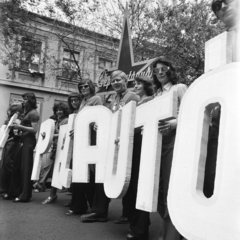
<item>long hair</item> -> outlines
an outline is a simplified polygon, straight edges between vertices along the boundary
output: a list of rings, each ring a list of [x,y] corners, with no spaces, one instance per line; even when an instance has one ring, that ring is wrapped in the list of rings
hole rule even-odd
[[[27,102],[25,106],[25,110],[28,111],[32,110],[33,109],[37,109],[37,104],[36,97],[34,93],[26,93],[22,94],[23,99],[24,98],[27,98]]]
[[[152,69],[156,68],[157,64],[160,63],[165,65],[169,67],[170,68],[166,73],[167,76],[170,82],[174,85],[178,83],[178,79],[176,71],[174,67],[170,61],[165,58],[161,57],[158,57],[152,64]],[[162,85],[158,80],[156,75],[153,75],[153,83],[156,87],[157,89],[161,88],[162,90]]]
[[[149,77],[145,76],[136,76],[135,79],[135,81],[141,82],[143,85],[143,87],[145,91],[147,96],[152,96],[154,93],[153,85],[152,81]]]
[[[82,80],[78,85],[78,89],[80,94],[81,94],[81,91],[79,87],[82,85],[87,84],[88,84],[90,90],[90,94],[93,95],[95,95],[95,86],[92,81],[93,80],[87,79],[86,80]]]
[[[68,117],[69,113],[69,109],[67,104],[63,102],[60,102],[58,103],[53,106],[53,111],[55,115],[58,109],[62,109],[63,111],[64,116],[65,118]]]
[[[213,0],[211,4],[211,9],[213,13],[214,11],[215,16],[219,19],[217,14],[216,11],[213,10],[213,6],[214,2],[218,1],[217,0]]]
[[[16,113],[19,113],[20,116],[23,112],[22,104],[19,102],[20,103],[16,103],[10,104],[12,105],[8,108],[7,112],[7,116],[8,120],[10,120],[12,116]]]
[[[79,106],[80,106],[82,99],[82,95],[79,93],[70,93],[68,97],[68,104],[70,112],[71,113],[72,113],[77,109],[74,109],[71,103],[71,98],[78,98],[80,103]]]

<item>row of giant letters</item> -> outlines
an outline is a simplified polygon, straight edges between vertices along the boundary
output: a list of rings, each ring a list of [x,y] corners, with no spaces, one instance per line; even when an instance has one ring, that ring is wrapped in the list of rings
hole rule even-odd
[[[203,75],[190,86],[182,101],[178,117],[178,124],[168,198],[168,206],[172,221],[181,234],[188,239],[200,239],[219,240],[223,239],[240,240],[240,192],[238,188],[240,184],[240,149],[239,145],[240,127],[240,117],[238,104],[240,103],[240,63],[231,63]],[[177,97],[175,92],[157,98],[136,108],[135,102],[131,102],[115,113],[102,106],[86,107],[76,115],[70,115],[68,125],[61,126],[59,136],[52,185],[58,188],[69,187],[70,182],[89,182],[89,164],[96,164],[96,173],[95,182],[104,184],[104,188],[107,196],[111,198],[121,198],[126,193],[130,179],[134,129],[143,127],[143,136],[136,208],[151,212],[157,211],[157,204],[159,181],[162,136],[157,129],[159,120],[167,120],[176,118],[177,112]],[[207,105],[218,101],[221,105],[221,115],[214,194],[211,198],[206,198],[203,193],[203,183],[206,158],[209,123],[209,112]],[[38,179],[41,166],[41,156],[49,150],[53,134],[54,124],[52,120],[46,120],[41,126],[32,175],[33,181]],[[98,125],[97,136],[97,143],[94,147],[90,145],[90,126],[93,122]],[[69,131],[74,128],[74,141],[69,136]],[[72,171],[70,167],[70,160],[73,159]]]

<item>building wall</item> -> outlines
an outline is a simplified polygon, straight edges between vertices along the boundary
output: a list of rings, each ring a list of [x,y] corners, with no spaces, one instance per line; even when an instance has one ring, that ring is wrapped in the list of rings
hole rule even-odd
[[[67,101],[67,97],[70,92],[76,92],[78,91],[77,87],[78,81],[77,79],[70,80],[62,77],[62,69],[64,49],[64,44],[56,35],[56,30],[53,31],[53,26],[49,23],[36,20],[34,29],[32,31],[33,39],[42,42],[39,70],[40,73],[45,73],[45,77],[43,78],[37,74],[30,74],[29,71],[18,69],[14,71],[10,70],[10,66],[3,65],[0,61],[0,107],[1,111],[0,120],[0,124],[2,124],[6,118],[6,112],[12,101],[21,101],[21,95],[26,92],[34,92],[37,98],[39,105],[39,112],[41,117],[41,121],[47,120],[51,114],[52,116],[52,108],[55,101]],[[114,61],[111,55],[112,51],[116,55],[113,44],[108,40],[90,35],[78,33],[80,34],[73,36],[70,35],[67,41],[71,44],[73,43],[72,39],[75,39],[74,43],[78,45],[75,50],[80,52],[79,64],[81,66],[83,78],[89,78],[96,82],[102,69],[98,67],[99,58],[112,58],[108,61]],[[1,53],[1,58],[4,59],[4,53]],[[19,59],[16,66],[20,66]]]

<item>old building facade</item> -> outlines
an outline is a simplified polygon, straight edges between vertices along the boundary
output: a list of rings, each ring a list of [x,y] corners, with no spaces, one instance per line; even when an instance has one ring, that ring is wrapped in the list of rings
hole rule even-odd
[[[31,92],[35,93],[38,103],[38,111],[41,118],[41,122],[49,118],[52,113],[52,108],[55,103],[62,101],[66,102],[69,93],[78,91],[77,85],[80,81],[77,72],[81,75],[82,79],[92,79],[97,86],[99,76],[104,69],[113,67],[116,62],[119,40],[110,38],[106,36],[61,22],[57,22],[52,19],[44,17],[38,15],[34,15],[34,19],[28,27],[30,37],[23,35],[20,45],[15,53],[16,59],[14,66],[11,64],[2,64],[5,56],[4,50],[1,52],[0,73],[0,110],[1,108],[0,122],[2,125],[6,117],[6,112],[10,104],[16,101],[22,101],[22,93]]]

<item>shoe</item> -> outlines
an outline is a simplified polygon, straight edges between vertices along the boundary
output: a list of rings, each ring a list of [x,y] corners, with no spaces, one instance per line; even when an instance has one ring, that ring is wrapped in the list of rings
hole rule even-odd
[[[109,219],[105,216],[97,213],[89,213],[91,214],[86,214],[81,216],[81,218],[82,222],[86,223],[99,222],[107,222],[108,220]]]
[[[86,214],[86,211],[82,212],[75,212],[71,210],[70,209],[67,213],[66,211],[66,215],[70,216],[75,215],[82,215]]]
[[[62,190],[58,190],[58,193],[64,193],[68,192],[66,188],[62,187],[64,188]]]
[[[66,211],[66,215],[69,216],[76,215],[76,213],[70,210],[67,212]]]
[[[21,202],[22,203],[26,203],[30,201],[28,200],[22,200],[18,198],[15,198],[12,202],[16,203]]]
[[[33,185],[34,190],[32,191],[36,193],[43,192],[47,191],[46,190],[46,188],[44,184],[41,184],[37,182]]]
[[[57,195],[53,197],[50,196],[41,203],[45,205],[46,204],[55,203],[55,202],[57,199],[58,198]]]
[[[128,233],[126,239],[129,240],[140,240],[140,239],[136,237],[129,233],[129,235]]]
[[[130,223],[127,217],[121,216],[121,217],[113,221],[113,223],[118,224],[129,224]]]
[[[6,195],[3,195],[3,199],[8,200],[12,200],[14,198],[11,198],[8,194],[4,194]]]
[[[137,237],[133,235],[130,233],[128,233],[126,239],[129,240],[148,240],[148,232],[146,232],[146,233],[141,236],[142,237]]]
[[[6,192],[1,192],[0,195],[0,197],[4,197],[2,196],[6,195]]]
[[[34,193],[45,192],[45,189],[40,189],[38,188],[33,190]]]

